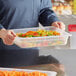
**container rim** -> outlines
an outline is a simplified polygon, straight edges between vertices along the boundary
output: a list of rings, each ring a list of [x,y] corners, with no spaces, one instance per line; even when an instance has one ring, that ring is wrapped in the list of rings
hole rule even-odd
[[[23,39],[31,39],[42,38],[57,38],[67,36],[72,36],[72,34],[66,33],[69,35],[65,35],[57,36],[49,36],[37,37],[27,37],[29,38],[23,37],[25,38],[20,37],[16,37],[16,38]]]
[[[10,68],[4,68],[0,67],[0,70],[4,70],[11,71],[15,70],[18,71],[26,71],[30,72],[37,71],[45,73],[49,74],[47,73],[51,74],[52,73],[56,76],[57,74],[57,72],[53,71],[48,71],[38,70],[34,70],[26,69],[22,69]]]

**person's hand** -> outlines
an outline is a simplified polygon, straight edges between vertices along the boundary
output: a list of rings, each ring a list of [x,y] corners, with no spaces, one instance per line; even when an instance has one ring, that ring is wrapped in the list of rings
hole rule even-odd
[[[14,40],[16,36],[16,34],[11,30],[2,29],[0,32],[1,38],[3,40],[4,44],[9,45],[13,45]]]
[[[53,21],[52,26],[54,26],[63,30],[65,30],[65,24],[62,22],[61,22],[55,21],[57,22],[54,22]]]

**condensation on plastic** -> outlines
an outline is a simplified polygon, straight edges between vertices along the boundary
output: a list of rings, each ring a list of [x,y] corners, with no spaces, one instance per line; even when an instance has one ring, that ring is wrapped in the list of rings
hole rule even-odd
[[[43,27],[47,30],[51,30],[56,31],[61,33],[61,35],[59,36],[50,36],[40,37],[36,37],[26,38],[16,37],[14,43],[20,47],[22,48],[26,48],[39,47],[52,46],[65,45],[67,44],[68,37],[71,36],[70,34],[66,32],[52,26],[47,26],[49,27]],[[31,28],[17,29],[13,29],[15,33],[27,33],[25,32],[32,30],[30,31],[35,31],[39,29],[39,27],[35,27],[37,28]]]
[[[51,71],[47,71],[37,70],[33,70],[23,69],[19,69],[7,68],[0,68],[1,71],[24,71],[30,73],[31,72],[38,71],[44,73],[45,73],[49,76],[56,76],[57,74],[57,72]]]

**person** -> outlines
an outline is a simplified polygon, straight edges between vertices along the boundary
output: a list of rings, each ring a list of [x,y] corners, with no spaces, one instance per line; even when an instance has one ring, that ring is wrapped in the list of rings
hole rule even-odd
[[[65,30],[65,26],[64,23],[63,23],[58,19],[56,15],[53,11],[52,9],[52,5],[50,0],[0,0],[0,67],[17,67],[28,66],[42,64],[48,64],[55,63],[59,64],[59,61],[51,56],[52,55],[48,56],[41,56],[40,58],[39,53],[39,49],[37,48],[23,48],[25,49],[20,48],[14,44],[13,44],[15,37],[16,39],[16,34],[10,29],[17,29],[33,27],[38,27],[39,23],[40,23],[44,26],[54,26],[63,30]]]

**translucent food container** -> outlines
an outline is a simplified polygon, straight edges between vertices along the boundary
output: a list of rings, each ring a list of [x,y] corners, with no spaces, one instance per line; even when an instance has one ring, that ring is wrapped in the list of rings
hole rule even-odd
[[[56,31],[62,34],[59,36],[48,36],[40,37],[36,37],[26,38],[16,37],[14,43],[20,47],[23,48],[27,48],[38,47],[51,46],[65,45],[67,44],[68,37],[71,36],[70,34],[57,28],[52,26],[47,26],[49,27],[44,27],[45,30],[51,30]],[[34,27],[36,28],[31,28],[17,29],[13,29],[15,33],[26,33],[28,31],[35,31],[39,29],[39,27]]]
[[[37,70],[33,70],[23,69],[19,69],[7,68],[0,68],[0,71],[24,71],[29,73],[32,72],[36,71],[40,72],[45,73],[49,76],[56,76],[57,74],[57,72],[51,71],[45,71]]]

